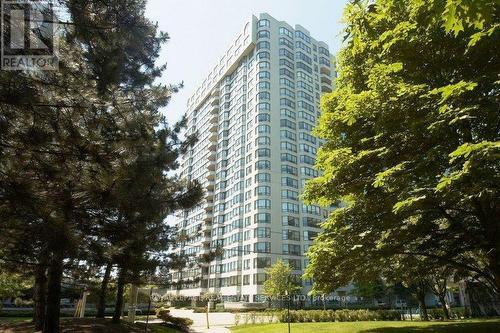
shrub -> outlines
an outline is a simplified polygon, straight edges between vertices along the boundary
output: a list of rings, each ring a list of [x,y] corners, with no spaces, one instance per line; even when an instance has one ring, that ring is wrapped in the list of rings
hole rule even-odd
[[[401,314],[396,310],[375,310],[357,309],[355,310],[343,309],[337,310],[290,310],[290,322],[294,323],[297,322],[332,322],[337,321],[341,322],[356,321],[375,321],[379,320],[394,321],[401,320]],[[280,322],[287,322],[288,319],[287,310],[282,310],[275,313],[274,317]]]
[[[169,321],[171,324],[175,326],[180,328],[183,331],[189,331],[190,327],[193,323],[193,320],[192,320],[188,318],[175,317],[171,317]]]
[[[159,308],[156,312],[156,316],[160,319],[164,321],[165,323],[169,323],[171,324],[182,331],[188,332],[193,322],[191,319],[187,318],[175,317],[171,315],[169,310],[164,308]]]
[[[471,318],[470,313],[471,312],[467,309],[462,307],[457,307],[455,308],[451,308],[450,311],[450,316],[455,319],[462,319]]]

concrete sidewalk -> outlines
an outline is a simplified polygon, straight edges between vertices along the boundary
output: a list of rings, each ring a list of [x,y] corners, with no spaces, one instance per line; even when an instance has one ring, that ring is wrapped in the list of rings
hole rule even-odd
[[[177,317],[181,317],[190,318],[194,322],[192,326],[193,332],[200,333],[229,333],[230,331],[227,327],[234,326],[235,320],[235,315],[231,313],[223,313],[219,312],[215,313],[209,313],[209,319],[210,329],[207,328],[207,322],[206,313],[194,313],[193,310],[189,310],[175,309],[171,308],[170,311],[173,316]]]
[[[195,313],[191,310],[178,309],[170,308],[170,312],[172,316],[177,317],[181,317],[188,318],[194,321],[191,327],[191,331],[194,333],[230,333],[230,331],[227,327],[234,326],[235,322],[235,315],[231,313],[209,313],[209,320],[210,328],[207,328],[207,322],[206,313]],[[156,320],[150,320],[150,323],[160,323],[163,321],[155,319]]]

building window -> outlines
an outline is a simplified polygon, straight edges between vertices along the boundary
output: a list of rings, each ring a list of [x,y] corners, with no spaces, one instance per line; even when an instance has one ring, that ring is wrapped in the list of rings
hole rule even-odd
[[[271,243],[269,242],[256,242],[258,243],[254,243],[254,252],[259,253],[270,253],[271,251]]]
[[[282,141],[280,144],[280,146],[281,150],[295,152],[297,152],[297,147],[296,145],[286,141]]]
[[[271,194],[271,187],[269,186],[257,186],[254,191],[256,196],[270,196]]]
[[[270,89],[271,87],[270,83],[266,81],[263,81],[258,83],[256,88],[260,91],[260,90],[265,89]]]
[[[306,34],[301,31],[297,30],[296,32],[295,30],[295,36],[307,42],[308,43],[310,43],[310,37],[306,35]]]
[[[328,67],[332,66],[331,65],[329,60],[325,58],[321,57],[319,59],[319,63],[322,65],[324,65]]]
[[[280,105],[282,106],[286,106],[291,108],[295,108],[295,102],[294,102],[287,98],[281,98],[280,101]]]
[[[271,127],[268,125],[258,125],[256,129],[255,128],[255,133],[258,134],[270,134],[271,132]]]
[[[257,33],[257,38],[270,38],[270,32],[267,30],[262,30]]]
[[[287,36],[291,38],[293,38],[293,33],[288,29],[284,27],[280,27],[279,30],[279,34],[282,35]]]
[[[289,165],[282,165],[281,168],[281,173],[284,174],[288,174],[296,176],[298,173],[298,169],[296,167]]]
[[[294,141],[296,141],[296,134],[290,131],[286,130],[281,130],[280,133],[280,138],[284,139],[288,139]]]
[[[280,78],[280,84],[288,87],[292,89],[295,89],[295,85],[294,82],[286,78]]]
[[[271,238],[271,228],[267,227],[259,227],[255,229],[254,230],[254,238]],[[264,267],[259,267],[262,268]]]
[[[270,62],[266,61],[260,61],[258,64],[258,68],[261,69],[271,68],[270,67]]]
[[[282,216],[282,225],[285,226],[291,226],[298,227],[299,225],[299,220],[297,217],[289,216]]]
[[[255,179],[256,183],[266,183],[271,181],[271,177],[270,173],[257,173],[259,174],[255,175]]]
[[[254,223],[271,223],[271,214],[269,213],[258,213],[254,215]]]
[[[298,200],[298,192],[291,190],[285,189],[281,191],[281,195],[282,199]]]
[[[312,59],[308,56],[302,52],[300,51],[299,50],[296,54],[296,58],[297,60],[301,60],[310,65],[312,64]]]
[[[305,231],[303,232],[304,236],[304,240],[308,241],[312,241],[317,237],[318,233],[319,232],[309,231]]]
[[[321,54],[324,55],[328,57],[329,57],[330,54],[329,53],[328,49],[327,49],[323,47],[319,47],[318,51],[320,55]]]
[[[294,54],[290,51],[286,49],[282,48],[279,51],[279,55],[282,56],[284,56],[288,58],[293,61],[294,61]]]
[[[289,213],[298,214],[299,212],[299,208],[298,204],[296,204],[288,202],[282,202],[282,212],[285,213]]]
[[[271,167],[271,162],[267,160],[260,160],[262,161],[257,161],[255,165],[256,170],[269,170]]]
[[[283,244],[282,246],[283,254],[298,255],[296,256],[301,255],[301,249],[300,245],[294,244]]]
[[[300,161],[301,163],[310,165],[314,166],[315,162],[315,159],[312,157],[305,155],[301,155],[300,157]]]
[[[280,115],[283,117],[288,117],[294,119],[296,118],[296,114],[295,112],[284,108],[280,110]]]
[[[258,79],[270,79],[271,75],[270,76],[270,72],[266,71],[262,71],[257,74],[258,75]]]
[[[288,177],[282,177],[282,186],[286,186],[294,188],[298,188],[298,181],[296,179]],[[298,211],[298,208],[297,209]]]
[[[270,111],[271,107],[269,103],[265,102],[257,104],[257,111]],[[262,82],[265,83],[269,83],[267,82]]]
[[[255,157],[269,157],[271,156],[271,152],[269,148],[259,148],[255,153]]]
[[[271,200],[267,199],[259,199],[254,202],[254,209],[271,209]]]
[[[295,130],[296,128],[296,123],[290,120],[286,119],[280,119],[280,127],[283,128],[289,128]]]
[[[297,41],[295,46],[297,46],[295,47],[303,50],[307,52],[307,53],[311,53],[311,48],[302,42],[301,41]]]
[[[259,19],[257,26],[260,27],[270,27],[270,23],[269,20],[265,19],[261,19],[260,21]]]
[[[255,117],[255,122],[258,123],[265,122],[263,121],[270,122],[271,120],[271,115],[267,113],[262,113],[256,116]]]
[[[284,162],[289,162],[295,164],[297,164],[297,157],[294,155],[287,153],[281,153],[281,161]]]
[[[309,66],[301,62],[298,62],[297,65],[297,69],[301,69],[310,74],[312,73],[312,68]]]
[[[293,42],[286,38],[280,37],[279,40],[279,45],[283,45],[288,47],[292,49],[293,49]]]
[[[270,137],[265,136],[261,136],[256,139],[255,140],[255,145],[258,146],[267,146],[271,144],[271,140]]]
[[[258,60],[265,59],[270,59],[270,53],[266,51],[262,51],[258,53],[257,54],[257,58]]]
[[[268,92],[261,92],[257,94],[257,99],[258,101],[269,100],[271,99],[270,93]]]
[[[296,241],[300,241],[300,232],[295,230],[283,230],[282,233],[282,240],[289,240]]]
[[[280,68],[280,75],[286,76],[292,79],[294,79],[294,74],[293,72],[286,68]]]
[[[257,50],[266,49],[270,49],[270,43],[267,41],[261,41],[257,43]]]
[[[292,71],[294,68],[294,64],[290,61],[284,58],[282,58],[281,60],[280,58],[279,65],[281,66],[285,66],[291,69]]]
[[[280,88],[280,95],[282,96],[286,96],[291,98],[295,98],[295,94],[292,90],[285,88]]]

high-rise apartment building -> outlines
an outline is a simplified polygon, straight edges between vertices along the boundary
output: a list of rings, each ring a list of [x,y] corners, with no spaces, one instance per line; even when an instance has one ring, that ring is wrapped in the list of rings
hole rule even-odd
[[[304,254],[319,231],[318,225],[326,216],[328,211],[318,206],[304,204],[298,199],[307,179],[318,176],[313,166],[319,142],[311,133],[318,119],[320,94],[331,91],[333,70],[327,45],[311,37],[309,32],[300,25],[293,27],[266,14],[250,18],[242,31],[188,102],[188,133],[198,133],[199,142],[182,158],[182,177],[200,182],[205,190],[205,198],[202,204],[179,215],[177,221],[178,231],[190,236],[173,251],[188,255],[206,255],[206,262],[192,265],[172,274],[172,281],[195,281],[172,288],[184,296],[197,296],[206,292],[219,293],[227,300],[259,301],[265,276],[265,269],[278,259],[289,263],[297,276],[301,275],[307,263]],[[305,294],[311,287],[306,280],[303,284]],[[216,257],[208,255],[216,249],[221,249]]]

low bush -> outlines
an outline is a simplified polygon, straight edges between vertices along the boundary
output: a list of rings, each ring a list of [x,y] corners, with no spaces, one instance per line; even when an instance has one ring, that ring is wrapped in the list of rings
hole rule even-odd
[[[175,317],[171,315],[169,310],[164,308],[159,308],[156,312],[156,316],[163,321],[172,325],[182,331],[187,332],[190,330],[190,326],[194,323],[191,319],[187,318]]]
[[[463,307],[458,307],[450,309],[450,314],[452,318],[459,319],[471,318],[471,314],[469,310]]]
[[[357,310],[342,309],[338,310],[290,310],[290,321],[302,323],[309,322],[332,322],[336,321],[341,322],[368,321],[397,321],[401,320],[401,316],[399,312],[395,310],[365,310],[361,309]],[[275,317],[280,322],[287,322],[288,318],[288,314],[287,310],[277,311]]]
[[[461,319],[470,318],[469,312],[467,310],[466,312],[464,308],[453,308],[449,310],[450,319]],[[430,318],[430,319],[437,320],[443,320],[445,319],[444,310],[440,308],[435,308],[428,310],[428,314]]]

